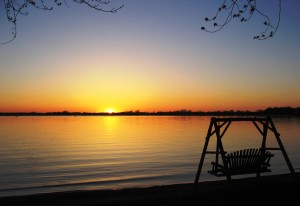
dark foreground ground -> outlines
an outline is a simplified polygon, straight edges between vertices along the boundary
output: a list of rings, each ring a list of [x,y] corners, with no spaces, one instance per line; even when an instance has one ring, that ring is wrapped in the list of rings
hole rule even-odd
[[[103,206],[110,205],[138,205],[145,206],[149,205],[153,206],[162,205],[214,205],[218,204],[231,205],[258,205],[262,204],[269,205],[271,204],[298,205],[300,201],[300,173],[296,173],[295,178],[289,174],[266,176],[259,179],[252,178],[242,179],[236,179],[229,182],[225,180],[226,181],[201,182],[196,186],[193,184],[183,184],[151,187],[147,188],[139,188],[116,190],[105,190],[83,191],[55,193],[16,197],[12,197],[0,198],[0,206],[24,205],[39,206],[88,206],[99,205]]]

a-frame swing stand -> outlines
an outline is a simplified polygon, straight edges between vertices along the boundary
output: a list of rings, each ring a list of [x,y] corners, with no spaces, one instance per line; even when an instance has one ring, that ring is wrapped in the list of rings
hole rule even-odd
[[[212,117],[208,130],[200,160],[197,172],[194,183],[198,183],[204,161],[206,154],[215,154],[215,162],[212,162],[212,170],[208,172],[217,176],[226,176],[227,180],[230,180],[232,175],[251,174],[255,173],[258,179],[261,173],[266,172],[272,171],[268,169],[270,158],[274,156],[270,151],[275,150],[280,150],[283,155],[291,174],[295,176],[295,172],[280,138],[280,134],[278,133],[274,124],[271,118],[269,117],[264,118],[260,117],[250,117],[220,118]],[[252,122],[262,136],[262,140],[261,147],[257,149],[246,149],[238,151],[233,153],[227,154],[224,150],[222,142],[222,138],[226,132],[232,122],[240,122],[245,121]],[[276,139],[279,147],[277,148],[272,148],[266,147],[267,135],[269,130],[274,133]],[[216,151],[207,151],[209,141],[212,136],[216,136]]]

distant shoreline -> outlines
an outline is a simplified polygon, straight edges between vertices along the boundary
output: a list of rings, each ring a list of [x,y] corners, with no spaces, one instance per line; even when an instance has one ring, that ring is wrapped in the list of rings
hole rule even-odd
[[[264,110],[259,110],[254,112],[252,111],[241,111],[237,110],[237,111],[232,110],[224,111],[214,111],[210,112],[196,111],[187,110],[171,111],[145,112],[139,110],[133,111],[115,112],[111,113],[103,112],[96,113],[90,112],[71,112],[67,111],[57,112],[0,112],[0,116],[296,116],[300,117],[300,107],[295,108],[289,107],[274,107],[272,108],[268,108]]]

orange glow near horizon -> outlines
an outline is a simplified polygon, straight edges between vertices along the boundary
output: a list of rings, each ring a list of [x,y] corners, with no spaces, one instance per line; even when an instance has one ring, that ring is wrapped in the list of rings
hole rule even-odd
[[[109,108],[104,112],[111,114],[116,112],[113,108]]]
[[[164,104],[160,102],[154,103],[149,101],[149,106],[145,104],[144,106],[140,105],[141,106],[134,105],[130,106],[118,107],[120,109],[116,110],[115,108],[108,107],[101,109],[95,107],[97,106],[92,106],[86,107],[78,105],[74,106],[62,106],[54,105],[49,107],[41,105],[42,106],[17,105],[14,107],[0,107],[0,112],[60,112],[64,111],[73,112],[92,112],[90,113],[99,112],[103,112],[112,114],[113,113],[132,111],[149,112],[169,111],[190,110],[194,112],[200,111],[204,112],[233,110],[236,111],[240,110],[241,111],[252,111],[263,110],[270,107],[285,107],[289,106],[294,107],[299,107],[298,105],[276,104],[261,104],[260,106],[252,105],[237,105],[231,104],[224,102],[223,105],[217,103],[213,104],[213,103],[205,105],[203,103],[201,107],[196,104],[189,104],[185,106],[180,106],[180,104]]]
[[[199,85],[196,90],[193,82],[188,86],[187,81],[182,81],[183,86],[177,86],[172,84],[171,86],[158,86],[171,84],[161,80],[149,78],[141,80],[142,77],[138,78],[136,84],[132,79],[128,81],[124,78],[116,78],[106,82],[97,83],[97,80],[90,79],[82,82],[78,81],[71,84],[66,84],[69,88],[61,90],[61,85],[51,84],[38,85],[37,88],[44,89],[44,93],[39,93],[37,89],[22,87],[16,92],[1,95],[5,101],[0,101],[0,112],[58,112],[62,111],[77,112],[106,112],[110,113],[115,112],[135,111],[148,112],[188,110],[195,111],[218,111],[231,110],[252,111],[263,110],[269,107],[284,107],[288,106],[295,107],[299,107],[300,101],[292,93],[287,92],[281,95],[271,95],[268,93],[258,91],[252,92],[244,92],[243,89],[239,89],[225,93],[223,88],[214,88]],[[51,87],[52,91],[47,91],[44,87]],[[78,84],[87,86],[80,88]],[[292,102],[290,97],[295,97]],[[103,87],[110,89],[101,89]]]
[[[228,28],[213,35],[200,31],[202,21],[208,15],[215,13],[215,3],[205,4],[201,1],[193,1],[193,3],[156,3],[164,1],[128,1],[125,8],[115,15],[106,15],[76,6],[72,9],[61,7],[50,14],[33,10],[27,17],[21,19],[20,36],[14,42],[0,46],[0,112],[90,112],[94,113],[105,112],[120,112],[133,111],[150,112],[187,110],[196,111],[226,111],[230,110],[251,111],[263,110],[270,107],[300,107],[300,70],[299,29],[292,25],[296,25],[300,14],[297,10],[300,1],[285,1],[285,9],[293,11],[285,13],[285,21],[279,35],[266,41],[254,41],[251,36],[256,24],[251,25],[230,24]],[[0,24],[1,28],[10,31],[6,24]],[[1,33],[0,43],[6,39]],[[251,26],[247,30],[242,26]],[[262,3],[267,8],[268,3]]]

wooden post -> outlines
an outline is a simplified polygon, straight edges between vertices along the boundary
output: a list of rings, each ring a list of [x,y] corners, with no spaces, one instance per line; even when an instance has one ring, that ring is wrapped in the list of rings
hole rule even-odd
[[[280,149],[281,150],[287,164],[291,173],[294,177],[296,177],[294,168],[293,167],[286,152],[284,147],[282,143],[280,138],[280,134],[277,131],[273,122],[271,118],[269,118],[269,119],[271,126],[272,129],[275,135],[277,141],[279,145]]]
[[[268,129],[269,119],[266,119],[266,120],[263,125],[263,131],[262,136],[263,136],[262,138],[261,151],[259,159],[259,166],[256,177],[259,178],[260,178],[261,165],[264,161],[264,157],[266,149],[266,141]]]
[[[209,141],[210,138],[212,134],[211,130],[212,130],[213,125],[212,121],[213,119],[212,117],[209,127],[205,141],[205,142],[201,156],[196,176],[194,183],[196,184],[198,183],[202,168],[204,161],[205,156],[207,149]]]
[[[228,165],[225,157],[225,153],[222,142],[221,138],[222,138],[221,134],[220,133],[220,126],[217,125],[217,121],[214,121],[215,131],[216,131],[217,143],[218,147],[217,151],[220,151],[221,159],[222,157],[223,166],[224,166],[227,179],[228,180],[232,179],[231,178],[231,177],[230,173],[228,169]]]

